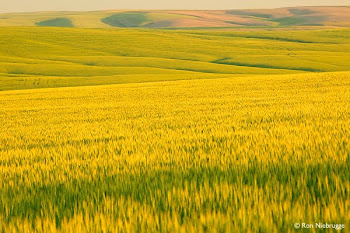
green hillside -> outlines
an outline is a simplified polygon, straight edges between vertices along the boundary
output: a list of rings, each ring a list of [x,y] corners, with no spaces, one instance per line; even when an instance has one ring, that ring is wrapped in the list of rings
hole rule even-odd
[[[258,31],[254,32],[208,31],[183,31],[124,29],[115,30],[105,29],[83,29],[28,27],[3,27],[0,31],[0,40],[3,44],[0,48],[0,90],[52,87],[96,85],[121,83],[204,78],[214,78],[266,74],[285,74],[309,72],[323,72],[346,71],[350,70],[350,48],[349,29],[309,31]]]
[[[147,17],[145,13],[140,12],[140,13],[131,12],[129,13],[120,13],[104,18],[101,20],[102,22],[114,27],[139,27],[144,23],[147,21]]]
[[[57,27],[73,27],[73,25],[70,19],[66,18],[54,18],[56,19],[47,20],[36,23],[36,25],[40,26]]]

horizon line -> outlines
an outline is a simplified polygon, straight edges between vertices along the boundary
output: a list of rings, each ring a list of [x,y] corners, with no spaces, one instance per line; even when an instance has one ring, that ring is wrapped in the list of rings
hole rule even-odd
[[[1,12],[0,10],[0,14],[14,14],[29,13],[27,14],[34,13],[44,13],[65,12],[92,12],[113,11],[219,11],[240,10],[266,10],[283,9],[290,8],[311,7],[350,7],[350,5],[301,5],[299,6],[288,6],[284,7],[266,8],[239,8],[217,9],[135,9],[131,8],[127,9],[108,9],[86,10],[50,10],[28,11],[21,11]]]

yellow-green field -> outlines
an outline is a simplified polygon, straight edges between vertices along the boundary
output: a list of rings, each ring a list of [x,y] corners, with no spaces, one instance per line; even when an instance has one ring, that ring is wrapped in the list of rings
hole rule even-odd
[[[136,29],[77,29],[26,27],[2,27],[0,31],[0,90],[6,90],[51,87],[80,86],[137,82],[162,81],[184,79],[213,78],[264,74],[286,74],[316,72],[348,71],[350,66],[350,50],[349,29],[306,31],[264,31],[246,32],[224,31],[180,31]]]
[[[349,29],[305,31],[177,31],[133,29],[74,29],[27,27],[5,27],[0,29],[0,232],[238,232],[328,232],[316,229],[293,229],[294,222],[345,224],[345,232],[349,232],[350,222],[350,48]]]
[[[116,232],[246,232],[293,232],[293,222],[307,222],[350,223],[349,165],[350,136],[350,75],[346,73],[268,76],[209,80],[198,80],[102,86],[0,92],[0,144],[0,178],[1,182],[0,203],[0,228],[2,232],[23,231],[53,232],[58,229],[64,232]]]

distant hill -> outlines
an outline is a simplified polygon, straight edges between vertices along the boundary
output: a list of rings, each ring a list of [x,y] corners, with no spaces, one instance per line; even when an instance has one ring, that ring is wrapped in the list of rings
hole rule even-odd
[[[329,27],[350,27],[350,7],[346,6],[341,7],[336,6],[332,7],[301,7],[270,9],[238,10],[223,10],[217,11],[201,10],[164,10],[142,11],[111,11],[77,12],[47,12],[25,13],[16,13],[0,14],[0,26],[46,26],[69,27],[94,28],[105,28],[114,27],[123,28],[127,27],[154,28],[219,28],[246,27],[250,28],[257,27],[273,28],[284,27],[328,26]]]

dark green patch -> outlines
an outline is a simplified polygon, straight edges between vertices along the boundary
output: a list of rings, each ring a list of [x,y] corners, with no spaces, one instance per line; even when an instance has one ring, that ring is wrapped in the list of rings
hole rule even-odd
[[[138,12],[129,12],[125,13],[119,13],[102,19],[101,21],[104,23],[114,27],[141,27],[146,21],[147,23],[147,18],[146,13]]]
[[[238,15],[247,16],[251,16],[261,18],[272,18],[272,15],[270,14],[257,13],[253,12],[238,11],[236,10],[231,10],[226,12],[228,13],[226,14]]]
[[[283,41],[287,42],[306,43],[317,43],[313,41],[309,41],[298,39],[284,37],[280,37],[271,35],[262,34],[246,35],[238,34],[220,33],[214,33],[216,34],[211,34],[215,36],[230,37],[244,38],[253,39],[257,39],[272,40]],[[192,34],[196,34],[201,35],[201,33],[197,33],[191,32]]]
[[[313,11],[305,9],[290,9],[289,12],[295,15],[306,15],[314,13]]]
[[[144,26],[144,27],[151,28],[168,28],[172,26],[172,22],[170,21],[158,21],[160,22],[155,22],[149,23],[145,25]]]
[[[254,64],[244,63],[237,61],[230,61],[229,58],[222,58],[224,59],[220,59],[213,61],[212,62],[212,63],[239,66],[249,67],[258,68],[278,69],[295,70],[299,71],[314,72],[322,72],[321,70],[305,67],[289,67],[275,66],[267,64]]]
[[[322,22],[326,21],[327,19],[327,18],[323,16],[313,15],[304,15],[306,16],[296,17],[287,17],[271,20],[280,24],[280,26],[323,26]]]
[[[300,25],[304,25],[308,21],[302,18],[290,17],[285,17],[283,18],[274,19],[271,21],[277,22],[281,25],[279,26],[287,26]]]
[[[41,26],[58,27],[73,27],[72,21],[70,19],[66,18],[54,18],[56,19],[52,19],[43,21],[36,23],[36,25]]]
[[[26,72],[20,69],[15,69],[8,71],[8,74],[26,74]]]
[[[86,63],[85,64],[85,65],[90,66],[96,66],[96,63],[92,62],[88,62]]]

